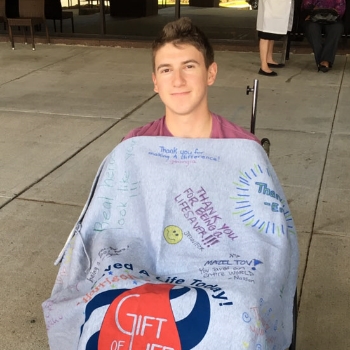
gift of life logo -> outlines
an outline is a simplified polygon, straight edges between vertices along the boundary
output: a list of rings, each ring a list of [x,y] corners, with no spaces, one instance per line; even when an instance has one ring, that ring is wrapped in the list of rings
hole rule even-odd
[[[99,350],[116,348],[131,349],[181,349],[181,346],[168,295],[170,290],[174,286],[165,284],[157,285],[158,293],[158,302],[163,306],[157,309],[154,308],[155,294],[146,289],[150,286],[146,284],[122,294],[112,302],[105,317],[101,328],[98,345]]]
[[[285,200],[273,187],[271,174],[268,168],[263,169],[260,165],[256,164],[247,171],[241,171],[238,181],[234,182],[236,193],[235,197],[230,197],[235,203],[233,214],[239,216],[245,226],[256,228],[259,232],[269,234],[275,234],[278,236],[282,236],[288,233],[296,234],[291,214],[286,204]],[[264,208],[269,210],[276,215],[276,221],[264,218],[260,213],[265,212]],[[279,215],[283,215],[285,220],[280,220]],[[252,199],[259,198],[258,202]]]
[[[81,339],[87,339],[86,349],[109,350],[127,350],[138,349],[151,350],[155,349],[172,350],[191,349],[201,342],[208,330],[210,319],[210,304],[207,292],[200,288],[175,287],[171,284],[152,284],[148,283],[141,286],[130,289],[109,290],[96,295],[87,305],[85,311],[85,323],[82,327]],[[189,306],[191,308],[185,318],[175,319],[171,301],[180,297],[180,303],[189,298],[193,300]],[[101,322],[98,310],[106,308],[104,307],[109,306],[103,318],[101,328],[98,332],[91,334],[90,323]]]

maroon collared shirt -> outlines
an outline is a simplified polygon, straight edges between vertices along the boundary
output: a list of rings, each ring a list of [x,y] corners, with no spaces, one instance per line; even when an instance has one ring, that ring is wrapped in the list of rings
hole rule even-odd
[[[231,138],[248,139],[256,141],[260,144],[260,141],[251,133],[237,125],[216,114],[212,114],[212,129],[210,138],[215,138],[219,139],[226,138]],[[123,140],[133,137],[138,136],[167,136],[171,137],[173,136],[168,129],[165,122],[165,115],[159,119],[131,131],[125,136]]]

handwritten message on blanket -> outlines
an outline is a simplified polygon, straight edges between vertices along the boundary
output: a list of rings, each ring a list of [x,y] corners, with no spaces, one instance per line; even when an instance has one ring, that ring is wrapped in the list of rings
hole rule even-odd
[[[264,350],[289,348],[292,331],[292,309],[298,269],[298,250],[296,233],[288,205],[276,175],[262,148],[254,141],[238,140],[182,139],[161,137],[137,137],[122,142],[105,159],[96,176],[89,199],[63,250],[61,264],[51,297],[43,306],[51,350],[75,349],[147,349],[179,350],[186,349],[231,349]]]

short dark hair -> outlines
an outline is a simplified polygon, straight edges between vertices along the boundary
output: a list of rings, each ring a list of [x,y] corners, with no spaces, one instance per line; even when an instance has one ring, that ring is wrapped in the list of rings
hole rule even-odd
[[[204,33],[192,22],[190,18],[186,17],[183,17],[177,20],[167,23],[163,28],[159,35],[154,41],[152,45],[152,59],[153,71],[155,71],[155,56],[158,50],[166,44],[171,43],[175,46],[186,44],[191,45],[198,49],[202,53],[204,57],[206,68],[208,69],[210,65],[214,62],[214,51],[208,39]]]

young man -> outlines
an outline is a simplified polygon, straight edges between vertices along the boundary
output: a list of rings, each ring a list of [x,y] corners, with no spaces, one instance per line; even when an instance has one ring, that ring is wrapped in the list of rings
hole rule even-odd
[[[158,93],[165,106],[165,116],[144,126],[135,129],[128,133],[124,139],[136,136],[170,136],[188,138],[241,138],[254,140],[259,142],[257,138],[247,131],[216,114],[210,112],[207,99],[208,87],[214,84],[217,73],[217,65],[214,61],[214,51],[205,34],[186,17],[166,24],[159,37],[152,44],[153,62],[153,70],[152,77],[154,85],[154,91]]]
[[[242,343],[251,349],[265,348],[282,350],[289,347],[293,329],[292,314],[298,269],[298,254],[297,239],[287,202],[272,168],[260,145],[247,140],[212,140],[208,137],[231,137],[257,140],[254,136],[209,111],[207,104],[207,89],[215,80],[217,69],[211,48],[204,36],[186,18],[167,26],[163,37],[154,43],[154,86],[165,105],[165,117],[130,133],[127,137],[142,135],[163,135],[179,137],[160,137],[132,138],[120,143],[105,159],[98,171],[87,203],[58,260],[61,264],[51,297],[42,304],[51,350],[80,349],[164,349],[173,350],[242,349]],[[276,195],[268,199],[263,188]],[[225,264],[220,274],[216,266]]]

